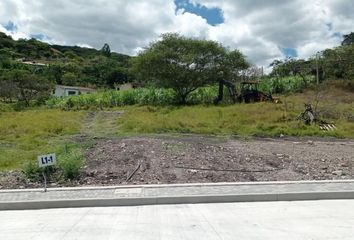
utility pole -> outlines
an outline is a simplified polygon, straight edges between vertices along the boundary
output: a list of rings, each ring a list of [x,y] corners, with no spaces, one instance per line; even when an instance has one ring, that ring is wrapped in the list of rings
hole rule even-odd
[[[316,82],[318,86],[319,84],[319,71],[318,56],[318,51],[316,54]]]

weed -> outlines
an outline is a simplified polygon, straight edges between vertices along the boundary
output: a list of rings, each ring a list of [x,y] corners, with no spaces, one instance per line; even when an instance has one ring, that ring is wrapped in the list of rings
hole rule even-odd
[[[83,157],[81,151],[82,150],[77,149],[76,150],[72,150],[65,154],[59,156],[58,159],[58,166],[61,171],[62,171],[64,179],[69,180],[70,180],[74,179],[78,177],[83,164]]]
[[[26,177],[27,178],[33,181],[39,181],[41,177],[42,171],[41,167],[40,169],[38,165],[32,161],[30,161],[26,163],[23,168],[23,172]]]

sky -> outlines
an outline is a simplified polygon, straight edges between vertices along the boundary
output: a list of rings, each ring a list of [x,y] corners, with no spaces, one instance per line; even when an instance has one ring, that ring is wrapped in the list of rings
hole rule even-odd
[[[107,42],[114,51],[134,56],[151,42],[158,40],[162,33],[171,32],[176,32],[189,37],[218,41],[231,50],[236,49],[240,50],[252,64],[267,67],[274,60],[288,57],[309,58],[318,51],[340,45],[343,35],[354,31],[354,0],[348,0],[176,0],[57,0],[53,1],[43,0],[0,0],[0,30],[16,39],[23,38],[35,38],[49,43],[67,45],[75,45],[100,49]]]

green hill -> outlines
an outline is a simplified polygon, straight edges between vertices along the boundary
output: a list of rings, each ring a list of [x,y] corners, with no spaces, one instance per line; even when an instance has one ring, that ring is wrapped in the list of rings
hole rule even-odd
[[[23,39],[15,40],[0,31],[0,80],[14,71],[21,70],[45,79],[52,83],[60,84],[101,87],[113,87],[114,83],[120,83],[133,80],[128,71],[128,64],[130,56],[114,52],[109,52],[95,49],[76,46],[69,46],[51,45],[35,39]]]

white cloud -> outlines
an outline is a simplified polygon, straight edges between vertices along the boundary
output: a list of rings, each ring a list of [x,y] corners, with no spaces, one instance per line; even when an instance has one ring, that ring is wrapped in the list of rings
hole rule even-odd
[[[157,39],[162,32],[178,32],[184,35],[219,41],[230,48],[238,48],[255,64],[267,66],[272,60],[284,57],[281,48],[293,48],[297,50],[299,57],[309,57],[317,51],[322,49],[339,45],[341,40],[337,35],[354,31],[354,0],[316,0],[312,1],[304,0],[236,0],[191,0],[195,4],[199,3],[208,7],[217,7],[221,9],[224,15],[224,23],[214,26],[208,25],[204,18],[187,12],[177,11],[173,0],[122,0],[118,1],[110,0],[58,0],[54,1],[38,0],[1,0],[0,5],[0,24],[5,24],[10,20],[18,26],[18,31],[9,32],[0,25],[0,30],[17,38],[28,37],[32,34],[43,34],[50,37],[50,42],[61,44],[91,46],[97,48],[101,48],[105,42],[109,43],[112,50],[128,54],[134,54],[152,41]]]

